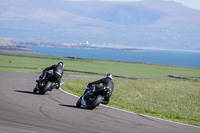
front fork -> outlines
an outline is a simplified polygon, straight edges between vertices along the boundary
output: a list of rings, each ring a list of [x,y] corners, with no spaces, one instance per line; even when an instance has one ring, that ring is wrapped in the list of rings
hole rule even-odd
[[[83,106],[87,106],[86,103],[85,99],[84,98],[87,94],[91,92],[91,89],[87,86],[85,91],[84,91],[83,95],[81,99],[81,103]]]
[[[85,99],[83,98],[89,93],[91,92],[89,91],[85,92],[87,93],[83,92],[86,93],[82,96],[81,100],[81,104],[84,106],[87,106],[86,103]]]

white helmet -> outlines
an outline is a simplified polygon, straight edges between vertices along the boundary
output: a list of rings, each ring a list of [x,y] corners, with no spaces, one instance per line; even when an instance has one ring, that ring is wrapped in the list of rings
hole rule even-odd
[[[115,77],[110,73],[109,72],[106,76],[106,77],[111,79],[111,80]]]
[[[64,69],[64,63],[63,62],[59,62],[58,65],[62,66]]]

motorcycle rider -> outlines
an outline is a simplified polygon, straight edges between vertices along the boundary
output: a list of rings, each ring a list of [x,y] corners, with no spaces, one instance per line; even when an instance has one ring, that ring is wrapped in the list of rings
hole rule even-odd
[[[61,77],[62,79],[63,73],[64,64],[63,62],[59,62],[56,66],[56,64],[46,68],[45,69],[43,72],[42,77],[41,76],[40,80],[45,79],[44,83],[45,82],[48,80],[53,81],[56,83],[57,83],[56,89],[59,89],[60,85]],[[53,73],[51,73],[47,75],[47,71],[50,71],[48,70],[53,70]],[[39,82],[38,80],[35,82]]]
[[[101,83],[102,84],[104,88],[105,86],[108,91],[109,91],[109,95],[106,95],[102,101],[100,102],[103,104],[108,104],[109,102],[109,100],[111,96],[114,89],[114,84],[113,80],[114,76],[110,73],[109,72],[106,76],[106,78],[103,78],[99,80],[89,83],[88,86],[84,92],[84,94],[79,98],[81,99],[83,95],[87,93],[88,91],[92,91],[92,90],[96,88],[94,87],[99,87]],[[80,99],[79,101],[81,101]]]

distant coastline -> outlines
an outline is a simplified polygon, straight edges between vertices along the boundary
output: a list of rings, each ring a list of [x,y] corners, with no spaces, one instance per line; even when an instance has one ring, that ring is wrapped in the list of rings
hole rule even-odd
[[[91,49],[108,50],[114,50],[123,51],[140,52],[145,52],[141,49],[137,48],[125,48],[117,47],[119,48],[109,47],[101,47],[93,45],[87,44],[88,43],[73,44],[59,43],[53,42],[35,41],[20,41],[12,40],[0,39],[0,52],[22,52],[29,53],[33,53],[36,51],[32,51],[27,47],[31,46],[38,47],[49,47],[66,48],[74,48],[87,49]]]
[[[190,52],[200,52],[199,50],[185,50],[175,49],[171,49],[157,48],[150,48],[142,47],[141,49],[145,50],[143,51],[148,50],[158,50],[171,51],[177,51]]]
[[[105,44],[101,46],[99,45],[91,45],[86,43],[74,44],[59,43],[55,42],[45,41],[19,41],[15,40],[1,39],[0,37],[0,52],[21,53],[36,53],[27,47],[30,47],[28,46],[41,47],[48,47],[65,48],[71,48],[88,49],[111,50],[122,51],[139,52],[145,52],[145,50],[152,50],[175,51],[192,52],[200,52],[199,50],[189,50],[171,49],[160,48],[148,47],[134,47],[122,46],[113,46],[113,44],[109,46],[110,45],[105,45]]]

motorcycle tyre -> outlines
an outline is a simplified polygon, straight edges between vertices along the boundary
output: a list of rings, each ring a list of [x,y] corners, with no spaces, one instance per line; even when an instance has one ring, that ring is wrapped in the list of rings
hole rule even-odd
[[[87,104],[87,108],[93,110],[91,109],[95,109],[98,105],[99,106],[102,100],[102,96],[101,95],[97,95],[97,96],[94,101],[90,104]]]
[[[39,89],[39,94],[40,94],[44,95],[46,92],[46,91],[50,90],[51,84],[51,82],[49,80],[46,85],[40,90]]]
[[[81,98],[79,98],[79,99],[76,103],[76,107],[80,107],[81,105]]]
[[[37,86],[37,84],[33,90],[33,94],[34,92],[36,94],[38,90]]]

